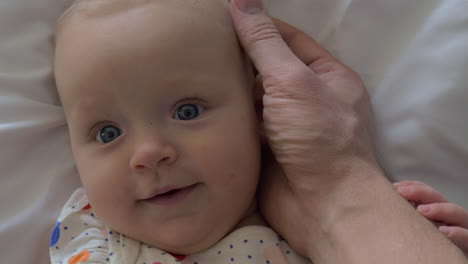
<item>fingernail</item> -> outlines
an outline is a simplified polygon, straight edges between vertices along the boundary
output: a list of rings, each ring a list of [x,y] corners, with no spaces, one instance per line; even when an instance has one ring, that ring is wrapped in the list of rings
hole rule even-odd
[[[236,0],[236,3],[238,7],[243,13],[251,15],[256,14],[262,11],[263,9],[263,7],[262,0]]]
[[[440,226],[439,229],[442,233],[447,234],[449,233],[449,228],[446,226]]]
[[[420,212],[425,214],[429,212],[431,208],[430,207],[429,205],[421,205],[417,207],[417,210],[420,211]]]
[[[400,187],[399,188],[398,186],[397,191],[404,194],[408,194],[406,195],[410,194],[411,190],[411,187],[403,186]]]
[[[396,182],[392,184],[397,187],[399,186],[402,186],[402,183],[400,182]]]

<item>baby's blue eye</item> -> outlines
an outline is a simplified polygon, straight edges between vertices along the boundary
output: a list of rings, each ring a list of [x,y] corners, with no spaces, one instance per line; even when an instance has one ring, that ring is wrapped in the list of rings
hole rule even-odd
[[[102,143],[108,143],[112,141],[118,137],[121,133],[120,129],[114,126],[110,125],[108,126],[106,126],[100,129],[96,135],[96,140]]]
[[[204,109],[204,108],[198,105],[194,104],[187,104],[180,106],[174,114],[173,118],[175,119],[182,120],[190,120],[195,118],[199,116],[199,115]]]

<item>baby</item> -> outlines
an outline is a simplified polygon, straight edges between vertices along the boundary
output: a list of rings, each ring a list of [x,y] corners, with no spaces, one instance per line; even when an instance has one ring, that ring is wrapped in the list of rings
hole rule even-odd
[[[251,66],[239,47],[229,13],[227,1],[222,0],[83,0],[75,2],[60,20],[56,35],[55,69],[56,82],[68,123],[73,154],[84,188],[76,191],[64,207],[51,237],[50,250],[52,263],[291,263],[311,263],[298,255],[272,230],[266,226],[256,208],[255,194],[260,172],[261,137],[253,95],[254,80]]]
[[[62,17],[57,31],[55,61],[56,82],[69,127],[72,150],[84,189],[75,192],[63,210],[51,238],[51,258],[53,263],[102,263],[172,263],[177,260],[187,263],[269,263],[272,258],[285,257],[284,263],[310,263],[295,253],[272,230],[266,227],[256,209],[255,195],[260,173],[261,140],[253,95],[254,78],[252,68],[238,44],[229,13],[227,0],[86,0],[76,2]]]

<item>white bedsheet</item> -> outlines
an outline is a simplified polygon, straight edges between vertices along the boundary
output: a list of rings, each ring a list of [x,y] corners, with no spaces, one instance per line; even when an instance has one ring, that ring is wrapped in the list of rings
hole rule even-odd
[[[362,76],[372,96],[378,131],[378,150],[380,159],[389,177],[396,180],[411,179],[423,180],[440,190],[452,201],[468,207],[468,121],[466,116],[468,112],[468,19],[466,13],[468,2],[464,0],[325,0],[268,0],[271,13],[299,27],[317,39]],[[79,184],[69,147],[64,117],[58,101],[51,70],[54,22],[65,7],[63,0],[1,0],[0,5],[0,236],[0,254],[2,263],[48,263],[48,237],[61,207],[71,193]]]

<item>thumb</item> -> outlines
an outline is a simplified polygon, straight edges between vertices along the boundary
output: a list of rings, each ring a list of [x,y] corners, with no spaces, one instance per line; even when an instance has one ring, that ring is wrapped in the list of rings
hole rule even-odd
[[[271,19],[264,10],[262,0],[231,0],[231,13],[233,20],[234,26],[236,30],[240,41],[243,47],[251,59],[256,68],[265,79],[273,75],[289,72],[300,72],[309,71],[308,67],[294,54],[282,38],[280,32]]]

